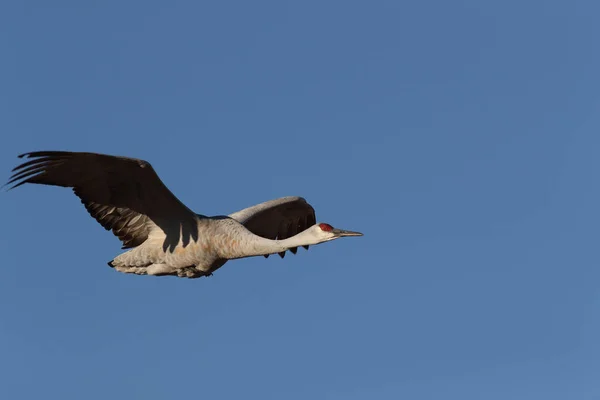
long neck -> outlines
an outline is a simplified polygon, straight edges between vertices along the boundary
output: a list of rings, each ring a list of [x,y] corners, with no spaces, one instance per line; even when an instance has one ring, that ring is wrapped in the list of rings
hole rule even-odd
[[[305,231],[284,240],[272,240],[261,237],[252,233],[244,228],[240,233],[239,231],[235,238],[230,239],[230,245],[223,256],[229,259],[240,258],[264,255],[273,254],[285,251],[291,248],[314,243],[310,236]]]

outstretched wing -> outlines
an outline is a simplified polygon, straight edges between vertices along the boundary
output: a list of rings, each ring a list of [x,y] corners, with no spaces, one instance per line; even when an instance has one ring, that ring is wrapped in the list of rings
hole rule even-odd
[[[307,203],[305,199],[301,197],[284,197],[277,199],[268,201],[242,210],[229,215],[232,218],[243,224],[246,228],[256,235],[273,240],[276,239],[285,239],[295,235],[305,230],[316,223],[315,211],[311,205]],[[297,248],[290,248],[291,253],[296,254]],[[283,259],[285,252],[278,253]],[[307,250],[309,246],[304,246]]]
[[[92,217],[96,219],[105,229],[110,230],[123,242],[123,248],[136,247],[145,241],[155,224],[167,235],[162,249],[173,251],[182,238],[185,247],[192,237],[196,241],[198,236],[197,216],[177,199],[175,195],[165,186],[149,163],[143,160],[92,153],[56,151],[40,151],[19,155],[32,159],[14,168],[12,176],[7,184],[14,184],[10,189],[29,183],[70,187],[80,199]]]

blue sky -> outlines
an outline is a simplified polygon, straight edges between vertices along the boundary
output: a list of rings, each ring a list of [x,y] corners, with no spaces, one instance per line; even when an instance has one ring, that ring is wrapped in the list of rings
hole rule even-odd
[[[28,186],[0,195],[2,274],[0,281],[0,398],[21,399],[191,398],[342,399],[596,399],[600,397],[600,277],[598,243],[600,239],[600,102],[599,3],[592,1],[304,1],[146,2],[9,1],[0,4],[0,132],[0,167],[7,179],[21,152],[36,150],[82,150],[139,157],[150,161],[171,190],[197,213],[224,214],[276,197],[301,194],[315,206],[318,220],[365,233],[365,237],[318,245],[295,256],[247,259],[229,263],[210,278],[194,280],[132,276],[114,272],[105,264],[120,252],[120,243],[89,217],[75,196],[65,189]]]

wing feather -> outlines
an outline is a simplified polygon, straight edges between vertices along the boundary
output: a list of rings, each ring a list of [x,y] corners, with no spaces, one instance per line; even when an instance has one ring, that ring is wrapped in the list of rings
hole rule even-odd
[[[285,239],[295,235],[307,229],[316,223],[316,218],[314,208],[301,197],[292,196],[271,200],[245,209],[229,215],[241,223],[249,230],[255,234],[270,239]],[[295,255],[298,248],[291,248],[290,251]],[[278,253],[283,259],[285,252]],[[308,250],[308,245],[303,247]]]
[[[191,239],[198,240],[197,215],[190,210],[165,186],[149,163],[143,160],[95,153],[56,151],[39,151],[22,154],[18,157],[31,159],[13,168],[13,174],[7,184],[13,189],[27,183],[70,187],[81,200],[89,214],[101,224],[105,229],[110,230],[122,241],[124,248],[136,247],[146,240],[151,230],[158,226],[167,235],[162,249],[173,251],[181,239],[185,247]]]

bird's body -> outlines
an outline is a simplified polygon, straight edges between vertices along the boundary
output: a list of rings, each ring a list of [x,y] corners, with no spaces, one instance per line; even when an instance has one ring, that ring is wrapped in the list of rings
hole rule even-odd
[[[191,278],[209,275],[230,260],[241,258],[285,252],[290,248],[284,244],[258,236],[249,231],[238,221],[230,217],[213,217],[197,216],[198,231],[202,233],[197,240],[193,240],[185,247],[181,240],[172,252],[168,251],[163,251],[162,246],[166,238],[165,234],[159,229],[152,229],[153,234],[142,244],[116,257],[110,264],[121,272],[155,275],[174,275]],[[303,201],[299,198],[284,198],[278,200]]]
[[[194,213],[179,201],[164,185],[149,163],[143,160],[92,153],[58,152],[30,152],[22,155],[34,158],[16,167],[9,183],[16,187],[26,183],[32,183],[70,187],[81,200],[87,210],[105,229],[110,230],[123,242],[123,249],[130,249],[108,263],[118,271],[143,275],[163,276],[168,275],[192,278],[210,275],[229,260],[262,255],[278,254],[283,258],[287,249],[296,254],[297,246],[305,247],[346,236],[360,236],[360,233],[335,229],[324,223],[316,224],[314,208],[301,197],[284,197],[256,205],[226,216],[209,217]]]
[[[181,240],[172,252],[163,250],[162,246],[166,238],[165,234],[159,229],[154,229],[146,241],[140,245],[116,257],[109,264],[121,272],[154,275],[174,275],[191,278],[209,275],[224,264],[228,259],[232,259],[232,250],[239,245],[239,240],[234,239],[236,232],[243,232],[243,226],[233,219],[212,218],[208,217],[199,217],[197,222],[199,231],[204,233],[196,240],[192,240],[185,247]]]

